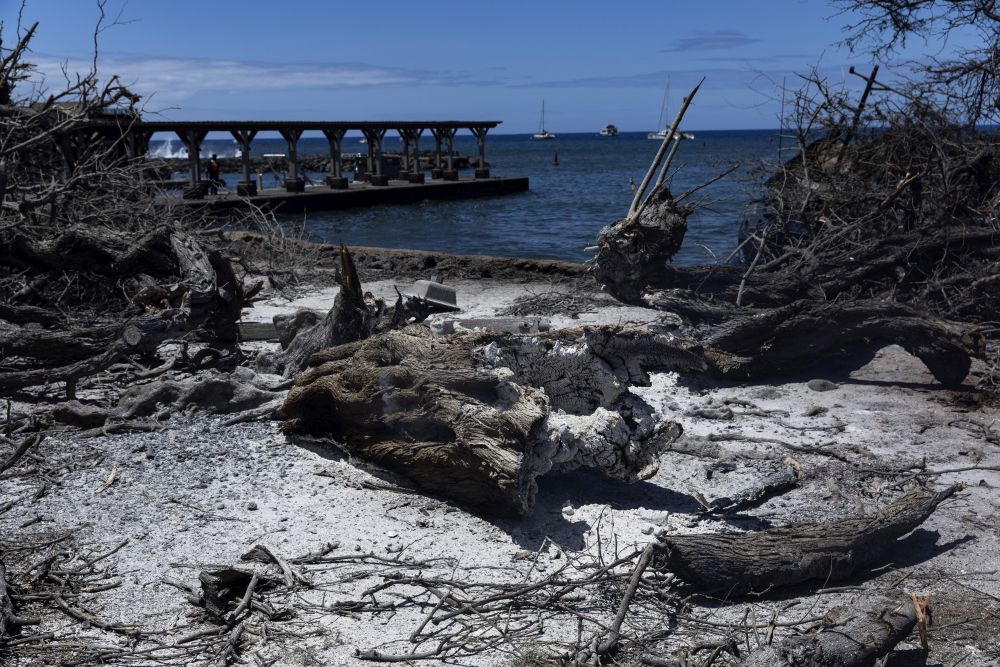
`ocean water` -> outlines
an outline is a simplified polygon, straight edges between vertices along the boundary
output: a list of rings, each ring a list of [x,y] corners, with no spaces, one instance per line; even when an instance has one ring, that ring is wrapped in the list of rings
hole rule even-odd
[[[352,245],[420,249],[456,253],[585,261],[593,256],[584,248],[594,245],[599,229],[625,216],[632,197],[629,179],[639,184],[660,143],[641,133],[623,133],[614,138],[591,134],[560,134],[552,141],[533,141],[526,135],[488,135],[485,154],[494,176],[529,176],[529,192],[499,197],[453,201],[430,201],[408,206],[386,206],[279,217],[289,228],[302,229],[314,240]],[[700,205],[690,219],[684,246],[674,260],[678,264],[700,263],[726,256],[733,250],[742,213],[756,193],[762,176],[777,163],[779,143],[777,131],[756,130],[748,131],[704,131],[682,144],[672,166],[671,190],[676,196],[709,180],[737,162],[741,165],[734,173],[690,197]],[[286,152],[281,139],[256,139],[251,147],[255,155]],[[299,145],[300,154],[327,154],[325,138],[302,138]],[[209,139],[202,148],[207,153],[234,155],[233,141]],[[456,152],[473,155],[477,154],[472,135],[458,135],[455,142]],[[346,137],[343,146],[344,153],[365,152],[358,138]],[[178,143],[154,145],[154,151],[164,156],[175,150]],[[392,152],[401,145],[396,137],[386,137],[385,149]],[[431,149],[434,141],[423,138],[421,149]],[[232,187],[238,176],[224,175]],[[274,185],[275,177],[269,176],[265,186]],[[323,174],[308,174],[317,181]],[[552,164],[557,153],[559,166]]]

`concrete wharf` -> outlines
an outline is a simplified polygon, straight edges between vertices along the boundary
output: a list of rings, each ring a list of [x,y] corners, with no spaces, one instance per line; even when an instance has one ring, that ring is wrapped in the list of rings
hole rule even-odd
[[[290,191],[280,188],[267,188],[250,195],[240,193],[232,194],[206,195],[198,199],[164,198],[175,205],[203,208],[212,212],[220,212],[237,208],[248,203],[280,213],[296,213],[304,211],[336,210],[385,204],[410,204],[425,200],[459,199],[505,195],[527,191],[529,186],[528,177],[498,178],[466,178],[451,180],[431,179],[416,183],[405,180],[390,180],[380,185],[373,185],[367,181],[351,182],[344,188],[332,188],[321,185],[306,186],[302,191]]]
[[[377,188],[391,186],[385,171],[383,152],[383,139],[389,131],[398,133],[403,145],[403,172],[407,184],[418,185],[425,183],[425,175],[420,166],[419,143],[424,132],[430,133],[435,143],[435,160],[430,179],[460,183],[458,172],[454,167],[454,137],[461,130],[468,130],[477,140],[479,165],[474,174],[476,181],[492,182],[485,160],[485,140],[488,132],[502,121],[159,121],[132,119],[126,123],[107,121],[101,125],[115,124],[119,127],[125,140],[126,153],[135,158],[147,154],[150,140],[156,133],[171,133],[180,138],[188,152],[188,182],[183,192],[184,199],[205,200],[209,187],[208,180],[203,176],[201,146],[209,132],[224,132],[230,134],[239,146],[242,158],[242,173],[236,192],[243,197],[263,196],[251,174],[250,155],[252,140],[261,132],[276,132],[287,142],[289,171],[283,187],[286,193],[305,193],[305,180],[301,177],[298,153],[298,141],[306,131],[320,132],[326,137],[329,149],[329,170],[324,184],[331,190],[353,190],[343,172],[341,154],[341,142],[347,131],[356,130],[363,134],[367,143],[366,171],[356,175],[355,180]],[[523,182],[526,190],[528,179],[512,179]],[[495,185],[494,189],[505,190]]]

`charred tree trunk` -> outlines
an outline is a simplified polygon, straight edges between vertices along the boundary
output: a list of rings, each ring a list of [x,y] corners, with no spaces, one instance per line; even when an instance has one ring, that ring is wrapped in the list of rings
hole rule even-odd
[[[5,567],[2,561],[0,561],[0,640],[10,635],[12,628],[12,620],[14,616],[13,606],[7,584]]]
[[[843,579],[864,568],[880,562],[899,538],[919,526],[935,510],[939,503],[954,494],[955,486],[938,493],[919,489],[906,494],[874,515],[852,518],[834,522],[797,524],[750,533],[677,536],[662,537],[659,546],[667,568],[683,580],[701,589],[735,595],[791,585],[814,579],[827,580]]]
[[[713,373],[726,378],[742,379],[757,378],[798,369],[832,352],[856,351],[892,343],[898,344],[922,361],[938,381],[947,386],[960,385],[971,367],[970,351],[982,354],[982,338],[958,330],[955,326],[928,317],[899,304],[873,301],[858,301],[845,304],[800,301],[788,306],[732,319],[718,326],[705,341],[705,354]]]
[[[412,327],[329,349],[313,356],[311,363],[317,366],[299,376],[285,404],[286,433],[328,437],[349,452],[410,477],[423,488],[494,513],[523,514],[532,508],[536,477],[552,470],[586,466],[628,481],[646,478],[656,472],[658,453],[681,432],[675,423],[658,424],[652,408],[628,390],[628,384],[648,383],[647,369],[701,370],[702,359],[675,346],[670,338],[645,331],[586,328],[529,336],[500,333],[456,334],[435,339],[425,327]]]

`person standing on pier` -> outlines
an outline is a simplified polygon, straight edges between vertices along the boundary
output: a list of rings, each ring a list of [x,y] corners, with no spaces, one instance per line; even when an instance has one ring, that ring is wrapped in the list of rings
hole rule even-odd
[[[218,186],[220,183],[220,165],[217,158],[217,154],[213,154],[207,165],[208,185],[209,194],[218,195]]]

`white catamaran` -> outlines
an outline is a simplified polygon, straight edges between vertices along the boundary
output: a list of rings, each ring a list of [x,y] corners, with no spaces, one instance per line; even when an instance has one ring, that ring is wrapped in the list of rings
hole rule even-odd
[[[664,123],[664,118],[669,102],[670,81],[668,77],[661,106],[660,116],[658,122],[659,130],[647,133],[647,139],[654,140],[663,140],[666,138],[668,129]],[[692,133],[675,131],[673,139],[693,140],[696,136]]]
[[[550,132],[545,129],[545,104],[543,98],[539,133],[532,134],[532,138],[536,140],[544,140],[555,139],[556,135]]]

